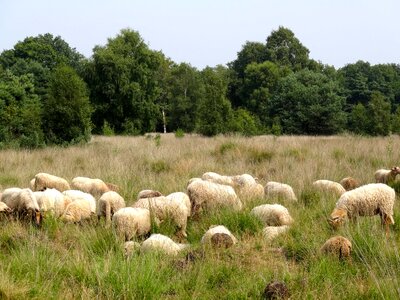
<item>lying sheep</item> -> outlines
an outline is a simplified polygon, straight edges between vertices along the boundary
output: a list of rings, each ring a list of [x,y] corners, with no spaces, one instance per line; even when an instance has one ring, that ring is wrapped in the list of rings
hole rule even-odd
[[[221,246],[222,243],[225,247],[228,247],[237,243],[238,241],[237,239],[225,226],[221,225],[214,225],[209,228],[202,237],[201,242],[204,245]]]
[[[395,190],[385,184],[379,183],[375,183],[362,186],[353,190],[345,192],[338,200],[335,208],[330,216],[329,223],[335,228],[339,227],[344,221],[346,217],[353,221],[359,216],[369,216],[380,215],[382,224],[385,226],[386,234],[387,236],[389,233],[389,224],[394,224],[393,213],[393,208],[395,200]]]
[[[119,237],[124,237],[125,241],[129,241],[136,236],[140,236],[145,235],[150,232],[151,226],[150,210],[143,208],[124,207],[126,208],[122,208],[115,213],[112,218],[112,223],[116,233]]]
[[[265,225],[272,226],[276,226],[289,225],[293,223],[293,220],[288,211],[285,207],[279,204],[266,204],[257,206],[252,209],[250,213],[262,221]]]
[[[263,235],[266,240],[269,241],[273,240],[275,238],[281,234],[287,232],[289,228],[289,226],[287,225],[283,225],[281,226],[268,226],[263,229]]]
[[[35,196],[31,189],[27,188],[26,189],[14,188],[10,188],[5,190],[4,190],[2,194],[1,201],[5,203],[8,207],[14,211],[18,218],[22,219],[26,217],[30,217],[32,221],[35,225],[41,225],[42,220],[42,216]]]
[[[191,202],[192,208],[191,210],[193,216],[201,209],[209,210],[218,207],[229,207],[233,209],[238,211],[242,209],[242,203],[234,190],[231,186],[214,183],[209,181],[199,180],[195,180],[189,184],[187,188],[187,192]]]
[[[290,185],[278,182],[271,181],[266,184],[265,189],[265,196],[268,198],[281,198],[285,200],[296,201],[297,201],[297,198],[294,192],[292,187]]]
[[[143,190],[138,193],[137,200],[141,199],[142,198],[151,198],[156,197],[163,196],[161,192],[153,190],[147,189],[145,190]]]
[[[148,209],[153,214],[155,222],[159,225],[163,220],[171,219],[175,224],[178,228],[177,234],[180,238],[187,237],[186,230],[187,225],[188,211],[186,205],[179,199],[172,197],[173,198],[168,198],[164,196],[149,198],[141,198],[131,206],[134,207],[138,207]]]
[[[97,178],[79,177],[74,177],[71,183],[71,187],[74,189],[79,190],[92,195],[97,198],[101,197],[102,194],[109,191],[117,191],[118,187],[115,185],[108,183],[106,183],[102,180]]]
[[[112,191],[108,191],[103,194],[98,201],[98,208],[97,212],[98,218],[99,220],[102,216],[106,218],[106,223],[109,224],[111,223],[111,219],[114,213],[120,209],[126,206],[123,197],[121,196],[116,192]]]
[[[35,175],[34,180],[34,191],[42,191],[48,188],[54,188],[62,192],[70,189],[70,186],[68,182],[63,178],[46,173],[39,173]]]
[[[61,218],[62,221],[77,223],[81,223],[86,220],[91,220],[92,216],[94,215],[92,211],[91,212],[91,208],[90,203],[85,199],[81,198],[73,201],[67,206]]]
[[[341,236],[334,236],[326,241],[321,248],[320,251],[325,254],[330,254],[342,259],[350,257],[351,253],[352,245],[350,241],[348,239]]]
[[[359,182],[355,179],[351,177],[344,177],[340,182],[340,183],[344,188],[347,191],[354,189],[358,187],[359,187]]]
[[[140,248],[140,252],[143,253],[152,252],[156,252],[156,251],[164,253],[168,255],[175,256],[181,252],[183,250],[188,248],[190,246],[187,244],[182,244],[174,242],[172,239],[164,235],[160,234],[152,234],[149,238],[144,241],[143,242]]]
[[[328,180],[318,180],[313,182],[313,187],[322,192],[330,194],[336,196],[340,196],[345,192],[346,192],[345,188],[340,184],[336,182]]]
[[[79,190],[67,190],[62,193],[67,196],[71,199],[72,202],[78,200],[83,199],[89,203],[91,211],[94,215],[96,212],[96,201],[94,197],[90,194]]]
[[[396,166],[397,167],[393,167],[389,170],[385,169],[380,169],[375,172],[374,176],[377,183],[384,183],[386,184],[392,181],[394,181],[397,174],[400,174],[400,167]]]

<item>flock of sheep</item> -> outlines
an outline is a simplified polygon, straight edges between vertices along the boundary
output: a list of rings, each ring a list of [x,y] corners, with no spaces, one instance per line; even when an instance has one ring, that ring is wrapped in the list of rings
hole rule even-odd
[[[117,186],[98,179],[83,177],[76,177],[69,183],[63,178],[45,173],[37,173],[30,183],[30,188],[7,188],[0,195],[0,212],[21,219],[29,218],[34,224],[40,225],[45,214],[52,214],[63,221],[76,223],[92,219],[96,214],[99,219],[103,217],[107,227],[112,226],[116,235],[125,241],[125,254],[129,256],[134,251],[160,251],[176,256],[181,250],[189,248],[189,244],[181,244],[166,236],[159,234],[151,234],[152,222],[160,226],[168,219],[177,227],[176,239],[182,242],[187,236],[186,228],[188,218],[198,215],[201,210],[209,211],[224,207],[237,211],[241,210],[248,199],[284,199],[288,201],[298,201],[291,186],[283,183],[270,181],[264,186],[258,183],[257,179],[248,174],[229,176],[222,175],[212,172],[206,172],[199,178],[190,179],[185,192],[176,192],[165,196],[160,192],[152,190],[143,190],[138,194],[136,202],[127,208],[124,198],[119,195]],[[358,183],[352,177],[345,178],[339,183],[327,180],[318,180],[313,183],[314,188],[340,197],[328,221],[335,229],[347,219],[354,220],[359,216],[370,216],[379,215],[388,235],[390,224],[394,224],[393,211],[395,191],[386,184],[393,180],[400,171],[398,166],[389,170],[381,169],[375,172],[376,182],[358,187]],[[280,204],[264,204],[252,208],[250,214],[261,221],[266,226],[263,230],[264,237],[269,241],[288,230],[293,220],[287,208]],[[237,239],[222,223],[211,227],[202,237],[201,244],[228,247],[237,243]],[[333,253],[342,257],[349,257],[352,243],[344,237],[337,236],[328,240],[321,248],[322,252]],[[140,244],[135,241],[137,237],[151,235]]]

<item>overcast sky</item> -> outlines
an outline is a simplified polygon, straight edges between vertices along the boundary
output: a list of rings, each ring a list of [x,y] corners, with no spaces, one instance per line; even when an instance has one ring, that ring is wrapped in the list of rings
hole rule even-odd
[[[0,0],[0,52],[6,49],[11,49],[18,41],[22,41],[25,37],[48,33],[61,36],[69,45],[87,57],[92,56],[92,50],[95,45],[105,45],[108,38],[114,37],[124,28],[130,28],[139,32],[152,50],[160,50],[177,63],[184,62],[201,69],[227,63],[234,60],[246,41],[264,42],[271,32],[283,26],[292,30],[301,43],[309,49],[311,58],[339,68],[347,64],[362,60],[375,64],[382,63],[400,63],[400,0],[264,0],[130,0],[70,0],[66,1],[48,0]]]

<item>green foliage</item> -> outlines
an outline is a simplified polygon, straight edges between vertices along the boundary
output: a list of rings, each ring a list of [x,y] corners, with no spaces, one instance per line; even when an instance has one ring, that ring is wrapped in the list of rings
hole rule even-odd
[[[233,112],[233,118],[231,127],[231,131],[239,133],[244,135],[245,136],[250,136],[257,135],[260,131],[260,127],[261,127],[260,123],[257,119],[257,118],[247,111],[243,109],[238,109]]]
[[[89,141],[91,134],[91,123],[90,119],[91,113],[91,108],[88,97],[85,84],[72,68],[67,66],[60,66],[54,70],[50,83],[49,90],[49,96],[44,104],[44,111],[43,120],[46,139],[49,143],[58,144],[65,144],[78,143],[82,141]]]
[[[370,100],[367,107],[367,113],[369,122],[368,123],[368,133],[371,135],[382,135],[384,136],[390,134],[391,124],[391,116],[390,114],[391,108],[390,104],[380,92],[372,92]]]
[[[349,121],[349,130],[357,134],[366,134],[368,131],[368,126],[369,120],[367,115],[367,111],[366,109],[362,103],[358,103],[357,105],[354,105],[350,114]]]
[[[102,129],[102,134],[106,136],[114,136],[115,134],[113,129],[107,121],[105,119]]]
[[[178,138],[183,138],[185,135],[184,131],[182,129],[178,128],[175,132],[175,137]]]

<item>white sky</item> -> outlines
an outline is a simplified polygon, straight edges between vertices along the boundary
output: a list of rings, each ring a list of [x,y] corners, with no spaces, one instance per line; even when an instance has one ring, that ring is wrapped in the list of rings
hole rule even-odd
[[[281,25],[292,30],[301,43],[309,49],[311,58],[339,68],[347,64],[362,60],[375,64],[380,63],[400,63],[400,0],[392,0],[240,0],[96,0],[0,0],[0,52],[6,49],[11,49],[18,42],[29,36],[35,36],[49,32],[55,36],[59,35],[72,47],[87,57],[92,56],[92,50],[95,45],[105,45],[108,38],[113,38],[124,28],[130,28],[137,31],[153,50],[160,50],[177,63],[184,62],[201,69],[227,63],[234,60],[246,41],[264,42],[271,32]]]

